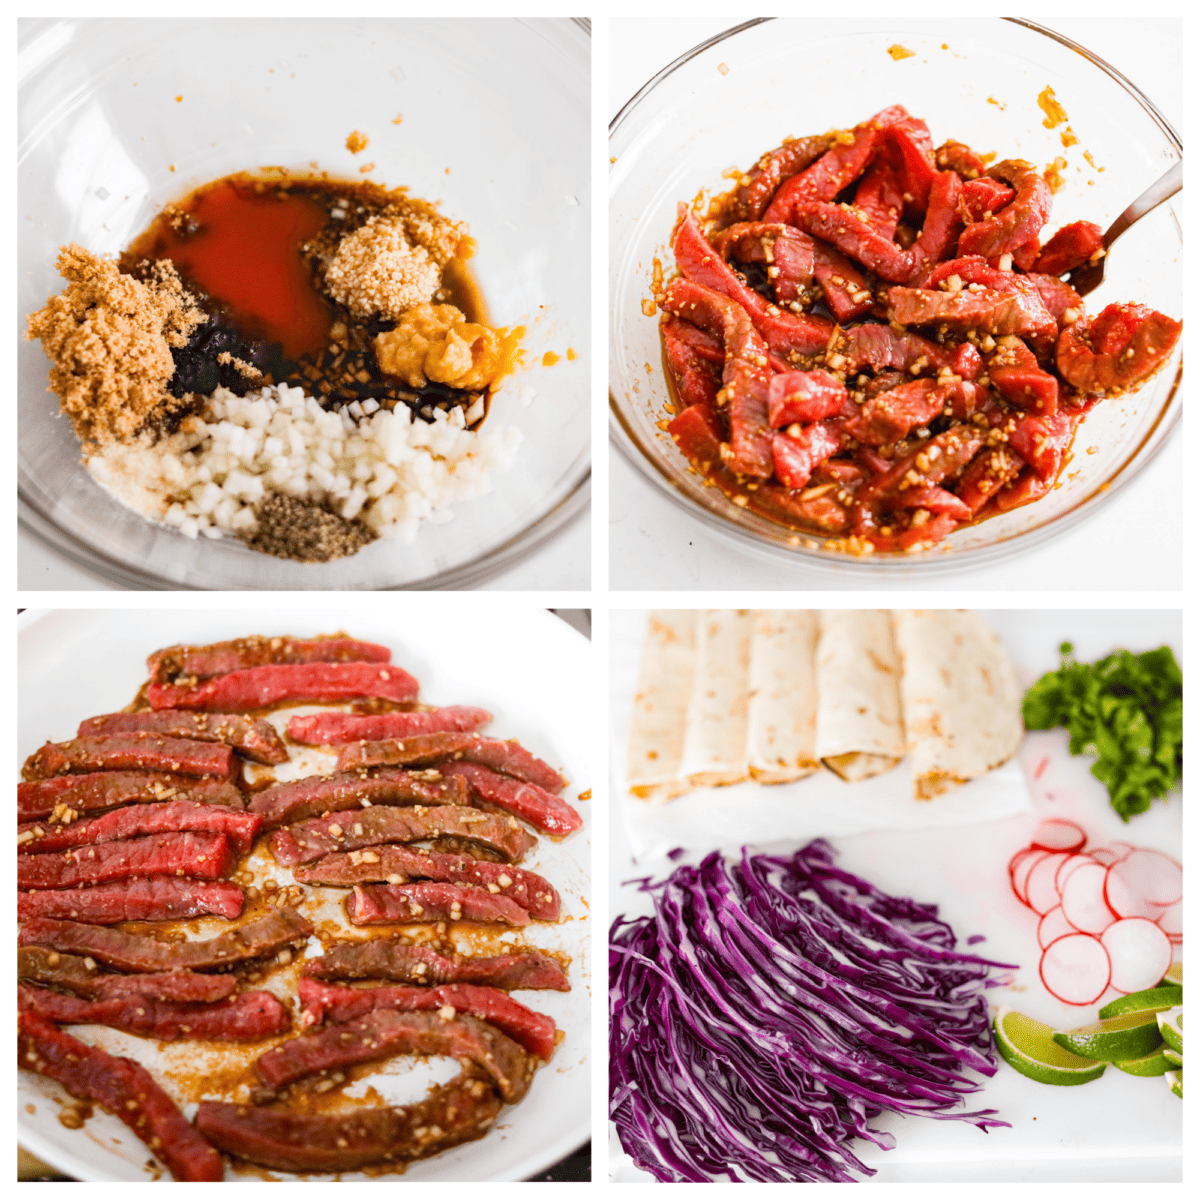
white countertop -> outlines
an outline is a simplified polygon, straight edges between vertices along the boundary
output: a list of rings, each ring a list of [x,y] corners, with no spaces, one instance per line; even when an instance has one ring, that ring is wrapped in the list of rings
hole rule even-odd
[[[964,571],[922,584],[930,589],[1076,590],[1081,589],[1174,591],[1182,588],[1183,440],[1178,431],[1150,467],[1099,513],[1068,534],[1003,565]],[[830,590],[846,585],[819,579],[803,565],[786,570],[705,527],[644,481],[617,451],[610,454],[609,501],[610,586],[615,590],[706,589],[718,588]],[[1105,59],[1140,87],[1178,130],[1182,125],[1182,24],[1177,20],[1054,19],[1047,24]],[[609,101],[610,118],[658,71],[689,49],[737,23],[728,19],[634,19],[613,19],[610,24]]]

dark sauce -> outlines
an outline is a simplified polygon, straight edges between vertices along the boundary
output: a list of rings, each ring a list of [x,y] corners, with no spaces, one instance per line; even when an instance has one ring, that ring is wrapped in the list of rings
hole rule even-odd
[[[320,259],[340,238],[392,207],[403,194],[370,182],[289,176],[280,171],[265,178],[242,173],[209,183],[164,210],[121,258],[122,271],[143,275],[148,261],[170,259],[211,319],[194,331],[186,346],[173,350],[176,371],[168,386],[174,396],[207,395],[220,385],[240,396],[263,385],[284,383],[300,388],[332,410],[356,400],[376,399],[384,409],[405,403],[416,417],[431,423],[437,409],[469,408],[482,394],[431,382],[419,389],[378,370],[373,347],[374,337],[395,327],[395,321],[356,317],[320,289]],[[443,272],[443,285],[432,302],[453,304],[473,323],[490,324],[485,303],[463,258],[454,258]],[[177,425],[187,410],[173,414]]]

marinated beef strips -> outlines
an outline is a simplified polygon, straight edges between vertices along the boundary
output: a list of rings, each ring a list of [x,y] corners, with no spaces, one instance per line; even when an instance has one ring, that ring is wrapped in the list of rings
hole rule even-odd
[[[63,743],[47,743],[26,761],[22,776],[29,781],[45,780],[64,775],[107,770],[143,769],[188,776],[208,776],[231,779],[237,766],[229,745],[201,742],[149,732],[133,732],[82,737]]]
[[[140,732],[154,733],[204,742],[216,742],[228,745],[250,760],[267,765],[276,765],[288,761],[288,750],[281,736],[269,722],[236,714],[183,712],[161,710],[126,713],[113,713],[87,719],[80,724],[77,736],[81,738],[106,734]]]

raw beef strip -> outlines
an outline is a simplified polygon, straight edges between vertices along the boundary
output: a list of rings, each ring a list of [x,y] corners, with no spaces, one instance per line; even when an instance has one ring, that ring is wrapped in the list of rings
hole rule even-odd
[[[81,738],[106,733],[149,732],[187,738],[204,742],[217,742],[229,745],[251,760],[268,765],[276,765],[288,761],[288,750],[281,736],[269,722],[233,714],[180,712],[169,710],[109,714],[88,719],[80,724],[77,736]]]
[[[65,952],[89,956],[119,970],[135,972],[159,972],[180,969],[202,969],[229,965],[242,960],[267,956],[294,942],[305,940],[314,933],[311,923],[292,909],[280,908],[259,919],[206,940],[175,943],[78,922],[47,919],[30,920],[18,933],[18,946],[42,946]]]
[[[581,828],[582,821],[578,813],[565,801],[535,784],[525,783],[508,778],[475,763],[455,762],[442,765],[440,771],[447,776],[464,778],[483,801],[513,813],[544,833],[561,838]]]
[[[198,678],[207,678],[261,665],[325,662],[362,662],[385,663],[390,661],[391,651],[382,646],[335,635],[313,639],[256,636],[203,646],[173,646],[155,652],[147,658],[147,666],[152,682],[167,683],[180,675]]]
[[[435,923],[441,921],[466,921],[524,926],[530,921],[527,912],[512,901],[482,889],[437,882],[401,885],[377,884],[355,886],[352,897],[346,903],[347,915],[352,924],[361,926],[394,923]]]
[[[194,687],[182,687],[164,684],[150,684],[147,697],[153,709],[178,708],[193,710],[243,712],[265,707],[281,701],[333,702],[370,698],[380,698],[400,703],[416,701],[419,683],[411,676],[396,666],[353,662],[260,666],[215,677]]]
[[[23,778],[29,781],[46,780],[62,775],[108,770],[155,770],[177,775],[231,778],[236,765],[229,745],[208,743],[144,732],[121,734],[105,734],[58,743],[47,742],[24,763]]]
[[[159,834],[127,841],[113,841],[67,851],[62,854],[19,855],[17,871],[19,889],[75,888],[80,885],[112,882],[138,877],[182,875],[196,879],[213,880],[221,878],[233,867],[236,858],[223,834],[189,833]]]
[[[528,1008],[498,989],[468,985],[446,985],[429,988],[384,986],[355,988],[333,985],[306,978],[300,978],[298,993],[303,1012],[302,1021],[309,1025],[321,1024],[327,1019],[332,1022],[345,1022],[382,1008],[398,1011],[434,1011],[447,1007],[476,1017],[493,1025],[543,1060],[549,1061],[557,1044],[556,1027],[553,1019]]]
[[[123,804],[183,800],[204,804],[223,805],[239,811],[244,807],[241,793],[231,783],[207,779],[195,779],[156,772],[135,772],[101,771],[92,773],[17,784],[18,821],[26,822],[48,817],[59,823],[68,823],[81,813],[109,809]]]
[[[18,1066],[56,1080],[77,1098],[94,1101],[121,1119],[164,1163],[177,1181],[222,1181],[223,1165],[218,1152],[197,1132],[146,1069],[130,1059],[112,1056],[65,1034],[48,1021],[33,1013],[25,1012],[18,1015]]]
[[[229,882],[199,882],[184,878],[154,877],[88,887],[18,893],[18,921],[26,921],[36,917],[77,920],[85,923],[102,925],[134,920],[175,920],[211,914],[233,919],[241,913],[244,897],[241,887]]]
[[[480,708],[450,706],[425,711],[366,714],[331,712],[295,716],[289,720],[288,735],[293,741],[310,745],[338,745],[361,740],[373,741],[436,732],[474,732],[492,721],[492,714]]]

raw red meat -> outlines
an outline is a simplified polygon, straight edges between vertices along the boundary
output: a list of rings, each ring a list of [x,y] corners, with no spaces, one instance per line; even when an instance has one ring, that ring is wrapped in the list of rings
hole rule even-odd
[[[224,1173],[220,1155],[203,1139],[145,1069],[130,1059],[115,1057],[75,1039],[35,1013],[23,1012],[18,1015],[18,1066],[56,1080],[74,1096],[97,1103],[124,1121],[138,1138],[147,1144],[179,1181],[221,1181]]]
[[[378,698],[400,703],[414,702],[418,697],[418,682],[410,675],[392,664],[351,662],[258,666],[221,675],[192,687],[151,683],[146,696],[154,709],[177,708],[194,710],[244,712],[265,707],[283,701],[334,702],[357,699]]]
[[[497,989],[470,985],[445,985],[434,987],[383,986],[356,988],[332,985],[301,977],[298,992],[305,1025],[319,1025],[325,1021],[346,1022],[378,1009],[401,1011],[431,1011],[449,1007],[492,1024],[532,1053],[548,1062],[557,1044],[556,1027],[552,1018],[531,1010]]]
[[[18,921],[26,921],[36,918],[62,919],[102,925],[131,921],[175,920],[211,914],[233,919],[240,914],[244,898],[242,888],[228,881],[206,882],[170,877],[154,877],[95,885],[91,887],[18,893]]]
[[[103,771],[17,784],[18,822],[28,822],[51,816],[57,824],[60,816],[72,821],[79,813],[99,811],[130,803],[149,803],[173,800],[226,806],[239,811],[244,807],[241,793],[231,783],[207,779],[196,779],[157,772],[135,772]]]
[[[519,862],[536,843],[536,839],[524,831],[514,818],[502,818],[467,807],[443,805],[431,808],[400,808],[377,806],[357,811],[350,815],[336,814],[310,820],[275,832],[271,839],[272,849],[279,863],[289,866],[314,861],[329,853],[361,849],[385,843],[451,839],[478,844],[512,862]],[[457,767],[485,770],[469,764],[453,764]]]
[[[224,834],[188,833],[159,834],[128,841],[110,841],[66,851],[62,854],[18,855],[17,884],[22,889],[74,888],[86,884],[104,883],[140,877],[184,875],[194,879],[218,880],[232,869],[236,858]]]
[[[432,879],[444,882],[474,885],[504,896],[522,907],[536,920],[557,921],[560,915],[560,897],[552,885],[540,875],[509,865],[477,859],[469,855],[458,855],[416,850],[404,845],[382,845],[375,848],[327,855],[310,866],[296,866],[294,877],[301,883],[346,887],[370,882],[404,883],[412,879]]]
[[[466,983],[486,985],[506,990],[527,989],[569,991],[570,985],[563,967],[555,958],[537,951],[524,951],[492,957],[446,957],[426,947],[373,940],[336,944],[326,949],[323,957],[305,960],[302,975],[323,980],[354,979],[386,979],[404,983],[427,985]]]
[[[114,733],[149,732],[202,741],[225,743],[253,761],[270,765],[280,764],[288,760],[288,751],[280,735],[269,722],[233,714],[179,712],[168,710],[109,714],[88,719],[80,723],[77,737]]]
[[[396,885],[382,884],[356,885],[345,905],[350,922],[358,926],[397,923],[403,924],[465,921],[523,926],[530,920],[527,912],[511,900],[479,888],[438,882]]]
[[[363,1016],[286,1042],[260,1056],[254,1069],[265,1084],[278,1090],[304,1077],[363,1062],[376,1061],[399,1054],[445,1055],[470,1064],[490,1076],[503,1098],[513,1104],[525,1095],[535,1067],[524,1050],[506,1035],[469,1015],[442,1016],[438,1013],[375,1010]]]
[[[180,675],[199,678],[221,675],[252,667],[273,664],[292,664],[322,662],[362,662],[385,663],[390,661],[391,651],[382,646],[335,635],[313,639],[256,636],[202,646],[173,646],[155,652],[147,658],[147,668],[152,682],[168,683]]]
[[[288,735],[293,741],[310,745],[338,745],[360,740],[373,741],[405,737],[416,734],[439,732],[473,732],[490,723],[493,715],[480,708],[451,706],[419,712],[397,712],[368,715],[340,712],[329,712],[296,716],[288,721]]]
[[[368,778],[355,771],[345,771],[329,776],[313,776],[263,789],[251,798],[250,810],[262,819],[264,829],[268,830],[326,813],[355,810],[374,805],[469,805],[469,792],[461,780],[424,777],[419,773],[388,769]]]
[[[262,818],[256,814],[232,811],[218,806],[208,806],[191,801],[171,802],[124,807],[92,819],[75,821],[67,826],[38,822],[18,826],[18,852],[24,854],[43,854],[145,835],[185,832],[223,834],[238,856],[247,854],[262,825]]]
[[[45,780],[70,773],[138,769],[162,771],[177,775],[231,778],[235,769],[235,761],[229,745],[208,743],[144,732],[121,734],[104,734],[56,744],[48,742],[25,762],[22,776],[29,781]]]

